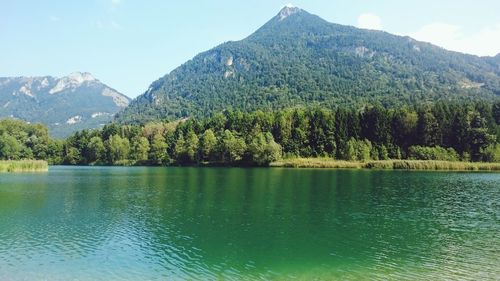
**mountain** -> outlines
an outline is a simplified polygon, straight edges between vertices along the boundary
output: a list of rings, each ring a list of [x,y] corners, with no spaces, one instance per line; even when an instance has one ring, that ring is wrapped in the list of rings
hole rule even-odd
[[[485,58],[454,52],[407,37],[393,35],[386,32],[362,29],[330,23],[299,8],[287,6],[268,22],[249,37],[237,42],[227,42],[197,56],[153,83],[146,92],[131,102],[129,107],[117,115],[117,121],[124,123],[140,123],[156,119],[172,119],[190,116],[205,116],[228,109],[238,109],[246,111],[259,109],[268,110],[299,106],[356,107],[377,103],[389,107],[447,100],[491,100],[500,98],[500,69],[497,58]]]
[[[500,71],[500,53],[498,54],[494,57],[486,57],[486,59],[490,61],[493,65],[493,66],[497,68],[498,71]]]
[[[112,120],[114,115],[128,105],[130,101],[128,97],[105,85],[88,73],[76,72],[62,78],[57,78],[49,76],[39,77],[28,77],[0,78],[0,118],[8,117],[21,119],[32,123],[37,122],[47,125],[52,136],[59,137],[64,137],[77,130],[92,128],[96,128]]]

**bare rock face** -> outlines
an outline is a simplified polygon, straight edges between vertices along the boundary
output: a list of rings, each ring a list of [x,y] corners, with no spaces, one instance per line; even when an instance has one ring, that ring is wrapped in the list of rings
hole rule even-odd
[[[292,15],[301,11],[301,9],[290,4],[288,4],[279,12],[278,16],[280,21],[281,21],[287,18]]]
[[[225,65],[228,66],[232,66],[233,64],[233,56],[229,56],[226,61]]]

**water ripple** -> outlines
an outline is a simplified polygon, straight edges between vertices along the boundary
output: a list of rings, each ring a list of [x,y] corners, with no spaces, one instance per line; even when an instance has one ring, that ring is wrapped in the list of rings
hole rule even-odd
[[[500,220],[500,175],[484,173],[446,173],[261,169],[54,168],[46,175],[1,176],[0,185],[0,280],[334,280],[498,280],[500,276]]]

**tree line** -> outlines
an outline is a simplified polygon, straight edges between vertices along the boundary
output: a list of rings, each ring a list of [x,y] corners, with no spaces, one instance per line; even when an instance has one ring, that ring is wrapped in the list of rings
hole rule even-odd
[[[357,161],[403,159],[500,162],[500,104],[476,103],[464,104],[438,103],[433,105],[392,109],[375,106],[366,107],[362,110],[313,108],[299,108],[268,112],[259,111],[245,112],[228,110],[205,119],[186,119],[173,122],[158,122],[141,125],[128,125],[108,124],[101,129],[80,131],[64,140],[55,140],[48,137],[47,129],[41,125],[31,125],[17,120],[5,120],[0,122],[0,159],[44,159],[53,164],[84,165],[191,165],[205,164],[222,165],[266,165],[283,157],[329,157],[342,160]]]

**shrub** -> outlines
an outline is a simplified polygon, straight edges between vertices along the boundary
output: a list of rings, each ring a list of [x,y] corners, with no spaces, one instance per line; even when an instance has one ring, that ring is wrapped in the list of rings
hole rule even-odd
[[[495,144],[497,145],[491,145],[487,147],[481,151],[482,157],[482,161],[487,162],[500,162],[500,144]]]
[[[411,146],[408,151],[408,158],[415,160],[428,160],[451,161],[459,161],[459,156],[457,152],[452,148],[445,148],[438,146],[433,147]]]

